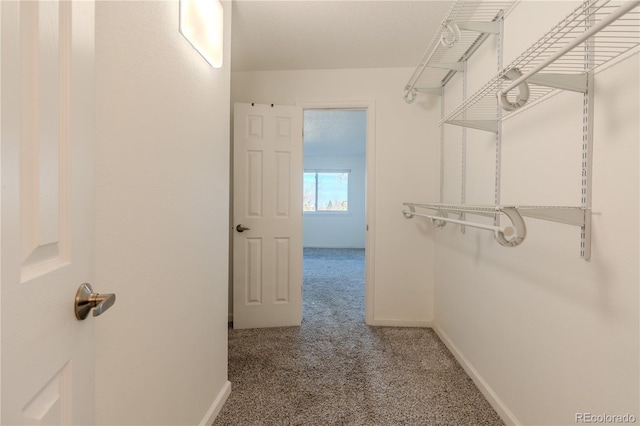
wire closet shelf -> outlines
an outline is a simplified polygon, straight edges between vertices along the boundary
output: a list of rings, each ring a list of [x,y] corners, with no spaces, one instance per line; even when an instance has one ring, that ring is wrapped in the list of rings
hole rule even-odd
[[[405,86],[404,93],[404,98],[407,103],[412,103],[415,99],[418,92],[425,92],[432,93],[439,89],[427,88],[418,88],[416,85],[427,68],[441,71],[441,86],[455,73],[462,70],[462,64],[479,47],[489,34],[497,34],[500,30],[498,18],[512,8],[515,2],[511,0],[491,1],[469,1],[461,0],[454,2],[448,11],[424,53],[420,62]]]
[[[454,110],[440,122],[494,132],[498,131],[498,120],[507,118],[512,113],[525,105],[533,105],[557,89],[587,93],[587,74],[640,45],[640,1],[613,1],[591,0],[583,3],[480,89]]]
[[[500,138],[502,120],[526,105],[533,106],[556,90],[566,90],[581,93],[583,97],[583,125],[581,206],[474,205],[431,203],[403,203],[403,216],[408,219],[418,216],[430,219],[435,226],[440,228],[450,223],[482,229],[492,231],[496,240],[503,246],[514,247],[522,243],[527,233],[523,217],[529,217],[581,227],[581,257],[588,261],[591,251],[591,174],[593,77],[595,70],[640,46],[640,1],[586,0],[474,94],[441,120],[440,124],[451,124],[493,132]],[[410,103],[416,96],[414,86],[422,71],[435,60],[443,60],[440,45],[431,46],[405,89],[405,100]],[[469,221],[466,214],[493,217],[493,224]],[[447,38],[443,31],[452,20],[448,15],[435,38]],[[474,46],[466,46],[461,59],[466,60]],[[502,217],[509,221],[501,224]]]

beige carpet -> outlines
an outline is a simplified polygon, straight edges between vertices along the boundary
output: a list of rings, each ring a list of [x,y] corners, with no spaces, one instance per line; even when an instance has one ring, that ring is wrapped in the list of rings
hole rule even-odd
[[[213,425],[499,425],[503,423],[453,357],[431,329],[371,327],[364,324],[364,251],[348,249],[305,249],[304,280],[304,318],[302,327],[229,331],[229,379],[232,383],[232,393]]]

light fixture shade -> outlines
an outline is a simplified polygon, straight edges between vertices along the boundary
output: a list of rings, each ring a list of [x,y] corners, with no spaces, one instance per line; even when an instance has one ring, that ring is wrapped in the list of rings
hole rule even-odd
[[[215,68],[221,68],[223,60],[223,7],[219,0],[180,0],[180,32],[205,59]]]

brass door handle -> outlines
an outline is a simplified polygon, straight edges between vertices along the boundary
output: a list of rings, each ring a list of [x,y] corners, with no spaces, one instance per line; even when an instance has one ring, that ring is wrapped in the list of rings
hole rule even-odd
[[[241,233],[242,232],[249,230],[251,229],[247,227],[244,227],[242,224],[238,224],[235,229],[236,229],[236,231]]]
[[[75,315],[78,320],[85,320],[89,313],[93,308],[93,316],[99,316],[112,306],[115,302],[116,296],[115,294],[102,294],[94,293],[90,284],[84,283],[79,288],[76,294],[74,306]]]

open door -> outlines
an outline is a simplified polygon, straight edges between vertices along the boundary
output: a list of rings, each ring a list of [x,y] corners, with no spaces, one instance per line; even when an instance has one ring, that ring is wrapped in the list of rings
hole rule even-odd
[[[93,190],[94,86],[94,4],[90,1],[47,1],[0,1],[1,38],[1,108],[0,132],[2,141],[1,162],[1,370],[1,424],[58,425],[94,423],[94,340],[93,317],[80,322],[74,314],[74,303],[78,287],[93,278]]]
[[[302,108],[295,106],[281,106],[235,103],[234,108],[234,126],[233,281],[233,328],[246,328],[292,326],[300,326],[302,319],[302,178],[303,171]]]

